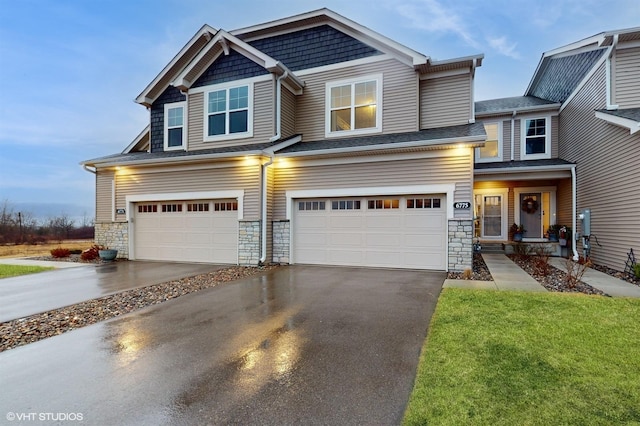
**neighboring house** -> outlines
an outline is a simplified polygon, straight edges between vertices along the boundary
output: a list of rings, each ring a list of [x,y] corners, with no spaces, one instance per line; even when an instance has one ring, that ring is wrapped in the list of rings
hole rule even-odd
[[[544,53],[524,96],[476,102],[476,120],[485,124],[487,143],[476,151],[474,195],[477,220],[475,233],[483,240],[507,241],[509,225],[515,222],[524,224],[527,230],[525,241],[545,241],[544,234],[551,224],[565,224],[582,233],[577,215],[585,209],[591,210],[591,258],[596,263],[623,271],[630,248],[640,253],[640,111],[640,28],[608,32]],[[582,255],[581,241],[574,245],[575,253]]]
[[[137,98],[137,102],[150,110],[150,124],[122,153],[83,162],[85,168],[96,173],[96,242],[118,248],[122,257],[138,259],[255,265],[269,262],[411,268],[461,271],[472,266],[474,149],[486,149],[484,125],[475,122],[473,87],[475,71],[482,63],[483,55],[436,61],[326,9],[315,11],[229,32],[203,26]],[[556,120],[559,105],[542,101],[544,116]],[[562,180],[572,165],[562,162]],[[537,188],[552,186],[535,183]]]

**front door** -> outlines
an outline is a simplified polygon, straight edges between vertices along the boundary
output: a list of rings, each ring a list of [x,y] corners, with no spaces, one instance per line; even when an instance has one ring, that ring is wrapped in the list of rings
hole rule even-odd
[[[542,198],[540,192],[534,192],[532,193],[520,193],[520,221],[526,230],[524,237],[527,238],[542,238]]]
[[[503,221],[504,203],[505,197],[501,194],[476,194],[477,216],[479,220],[479,235],[481,238],[494,239],[505,239]]]

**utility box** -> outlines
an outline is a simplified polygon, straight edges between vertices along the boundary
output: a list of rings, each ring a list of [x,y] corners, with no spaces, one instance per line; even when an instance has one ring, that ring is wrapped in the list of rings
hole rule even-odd
[[[581,222],[581,231],[583,236],[590,236],[591,234],[591,213],[590,209],[585,209],[578,216]]]

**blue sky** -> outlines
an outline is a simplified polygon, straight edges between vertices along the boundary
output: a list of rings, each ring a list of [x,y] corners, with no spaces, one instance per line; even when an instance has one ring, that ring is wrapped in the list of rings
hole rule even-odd
[[[322,2],[307,0],[236,0],[231,2],[196,0],[0,0],[0,202],[54,204],[55,209],[72,216],[94,215],[94,176],[77,165],[80,161],[122,151],[147,124],[148,111],[132,101],[202,25],[231,30],[325,7],[435,59],[446,59],[480,53],[486,54],[483,65],[476,73],[476,100],[522,95],[543,52],[604,31],[640,26],[640,8],[637,0],[568,0],[512,1],[500,0],[394,0],[361,1],[327,0]]]

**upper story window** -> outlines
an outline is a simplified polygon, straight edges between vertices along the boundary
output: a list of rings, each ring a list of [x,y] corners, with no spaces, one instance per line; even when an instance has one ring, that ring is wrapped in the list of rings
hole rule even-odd
[[[205,92],[205,114],[204,139],[208,141],[224,139],[252,137],[252,100],[253,94],[251,85],[233,85],[222,87],[218,86],[216,89]]]
[[[484,123],[484,126],[487,137],[484,147],[476,148],[475,162],[479,162],[502,161],[502,155],[503,146],[502,137],[502,128],[501,123],[497,122],[495,123]]]
[[[327,83],[326,88],[326,136],[338,136],[348,134],[361,134],[381,132],[382,90],[382,75],[375,75],[352,80],[346,80]]]
[[[185,120],[186,102],[173,103],[165,104],[164,109],[164,149],[169,150],[184,149],[185,145],[185,138],[186,134],[185,127]]]
[[[521,119],[521,156],[522,160],[531,159],[551,158],[551,139],[550,118],[546,117],[542,118]]]

